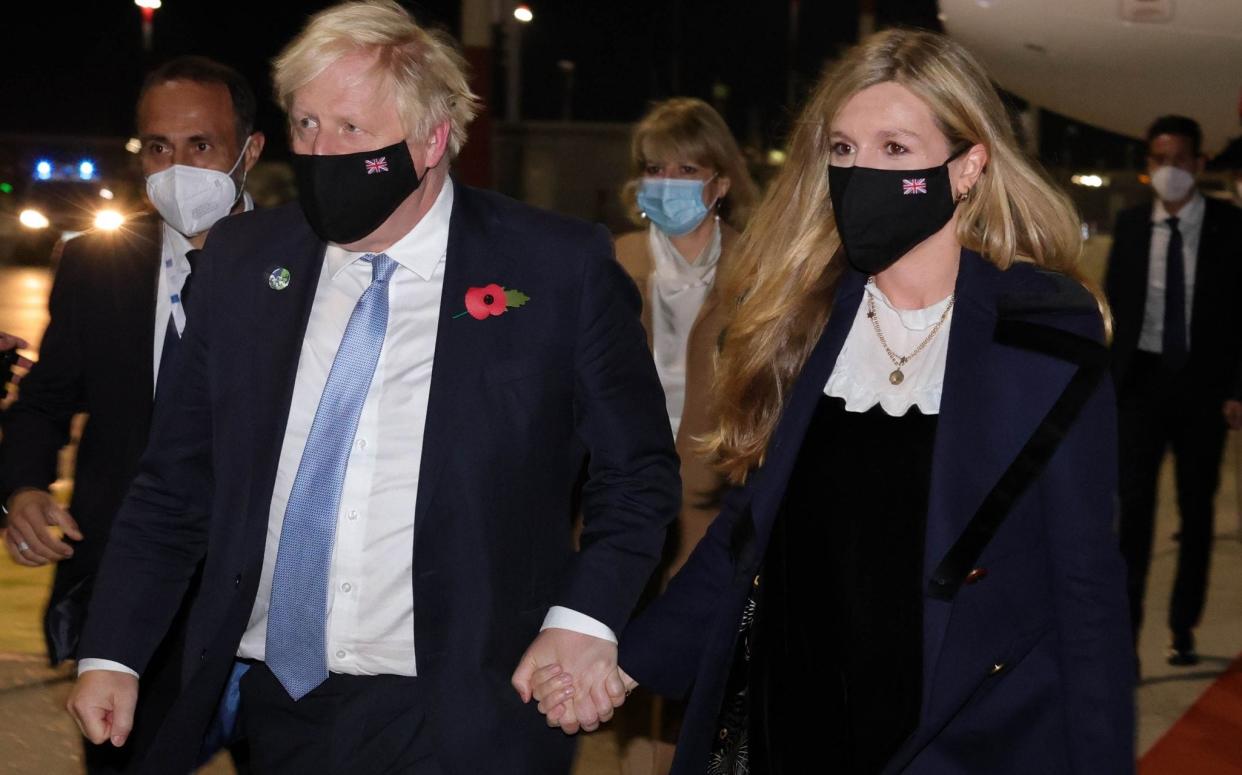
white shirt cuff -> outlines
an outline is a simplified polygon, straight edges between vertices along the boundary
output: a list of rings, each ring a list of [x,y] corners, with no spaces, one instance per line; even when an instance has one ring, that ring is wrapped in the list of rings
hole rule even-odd
[[[565,629],[599,638],[614,643],[618,643],[614,632],[600,621],[571,609],[559,606],[554,606],[549,609],[540,631],[552,628]]]
[[[126,673],[136,678],[139,678],[139,674],[130,668],[120,663],[110,660],[94,658],[86,658],[78,661],[77,666],[77,673],[80,677],[82,673],[95,670],[106,670]]]

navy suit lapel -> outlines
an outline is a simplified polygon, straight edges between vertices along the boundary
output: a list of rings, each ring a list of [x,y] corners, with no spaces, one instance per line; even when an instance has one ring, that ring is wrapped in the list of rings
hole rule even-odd
[[[1222,240],[1223,232],[1219,218],[1214,217],[1213,201],[1205,201],[1205,210],[1196,260],[1195,275],[1196,299],[1212,298],[1210,289],[1215,288],[1227,263],[1233,260]],[[1220,321],[1220,309],[1214,305],[1195,303],[1192,307],[1190,326],[1192,347],[1196,341],[1211,341],[1216,338],[1207,332]]]
[[[483,371],[491,351],[490,340],[494,331],[487,320],[480,321],[462,313],[465,309],[465,296],[468,289],[494,283],[504,285],[507,280],[505,269],[510,260],[498,231],[502,226],[495,214],[482,209],[482,200],[468,187],[455,183],[441,299],[415,509],[415,545],[426,521],[446,462],[453,457],[462,441],[459,437],[462,424],[456,421],[458,412],[479,404],[471,399],[471,391],[477,389],[474,377]]]
[[[1144,211],[1134,230],[1134,260],[1131,266],[1129,298],[1139,300],[1139,303],[1127,306],[1134,318],[1129,327],[1133,332],[1131,346],[1136,349],[1146,310],[1146,300],[1149,289],[1149,277],[1151,258],[1151,242],[1153,226],[1149,209]]]
[[[148,408],[153,403],[155,376],[153,372],[156,298],[161,256],[160,221],[151,215],[136,222],[130,230],[119,233],[117,238],[124,241],[117,245],[117,260],[126,263],[126,271],[113,274],[113,301],[116,314],[127,321],[128,335],[126,340],[140,342],[137,362],[143,376],[141,380]]]
[[[275,476],[283,443],[304,335],[318,284],[327,245],[312,232],[298,213],[297,227],[283,232],[270,252],[271,262],[254,261],[251,272],[238,279],[242,287],[237,290],[248,295],[248,308],[255,311],[253,329],[262,342],[249,348],[255,392],[250,403],[255,444],[255,476],[252,484],[248,524],[257,531],[266,529]],[[273,290],[268,283],[270,272],[282,267],[289,271],[289,285],[282,291]],[[262,548],[265,542],[261,539],[248,545]]]

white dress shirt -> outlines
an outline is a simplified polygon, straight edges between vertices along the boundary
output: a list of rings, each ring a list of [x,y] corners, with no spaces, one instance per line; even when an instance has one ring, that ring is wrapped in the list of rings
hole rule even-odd
[[[1152,208],[1152,233],[1150,242],[1148,284],[1143,321],[1138,346],[1141,351],[1160,354],[1163,349],[1163,332],[1168,248],[1172,231],[1166,221],[1171,216],[1158,198]],[[1184,292],[1187,347],[1190,347],[1190,324],[1192,313],[1198,252],[1206,206],[1203,196],[1197,192],[1191,200],[1178,213],[1178,229],[1181,234],[1184,274]]]
[[[943,388],[949,333],[953,315],[951,310],[941,328],[924,349],[902,367],[904,378],[900,384],[893,386],[889,377],[896,367],[886,353],[867,314],[867,296],[874,299],[878,322],[891,349],[899,355],[906,355],[918,346],[945,312],[951,297],[925,308],[912,310],[896,309],[872,281],[865,285],[864,296],[833,370],[823,391],[827,395],[844,399],[846,411],[864,413],[877,404],[889,416],[902,416],[914,405],[925,415],[938,414]]]
[[[653,352],[657,373],[666,397],[666,408],[675,438],[684,409],[688,338],[714,280],[721,251],[721,235],[718,220],[710,239],[698,257],[692,262],[683,257],[665,233],[654,225],[649,226],[649,247],[653,262],[649,283]]]
[[[161,259],[156,289],[156,297],[153,357],[153,387],[158,380],[168,322],[170,314],[179,337],[183,333],[186,319],[180,296],[181,290],[191,271],[186,255],[193,247],[187,238],[165,222],[161,222]],[[254,208],[253,201],[248,193],[243,192],[243,211],[248,212]]]
[[[344,478],[327,590],[326,658],[329,672],[359,675],[416,675],[412,575],[414,515],[453,200],[453,184],[448,180],[431,209],[408,234],[384,252],[399,265],[389,283],[389,317],[385,339],[363,407]],[[282,524],[294,480],[318,404],[353,308],[371,281],[371,266],[358,254],[330,244],[326,252],[300,354],[289,414],[273,489],[262,570],[254,604],[237,656],[261,660],[265,658],[267,616]],[[542,626],[569,629],[614,641],[616,636],[604,623],[564,607],[551,607]],[[79,673],[93,669],[134,670],[108,660],[86,659],[79,662]]]

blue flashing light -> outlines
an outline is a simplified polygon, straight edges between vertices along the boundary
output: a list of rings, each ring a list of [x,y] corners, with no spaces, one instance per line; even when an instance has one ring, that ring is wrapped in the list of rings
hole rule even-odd
[[[84,180],[90,180],[94,177],[95,171],[95,166],[93,162],[89,160],[82,160],[78,167],[79,177]]]
[[[41,160],[37,162],[35,169],[38,179],[43,180],[48,180],[51,178],[53,169],[51,162],[45,160]]]

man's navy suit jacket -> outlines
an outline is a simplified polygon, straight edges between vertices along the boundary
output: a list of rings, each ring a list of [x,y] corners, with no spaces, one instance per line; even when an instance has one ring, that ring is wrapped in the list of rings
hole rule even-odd
[[[923,689],[920,723],[882,772],[930,775],[957,773],[1128,773],[1133,771],[1133,661],[1121,555],[1114,534],[1117,446],[1113,392],[1108,381],[1077,380],[1083,368],[1105,369],[1100,312],[1091,294],[1070,278],[1020,262],[1003,272],[974,252],[962,252],[932,464],[924,550]],[[725,498],[722,512],[662,597],[633,621],[621,638],[620,665],[635,679],[656,693],[690,697],[672,773],[679,775],[705,772],[743,609],[753,578],[761,571],[766,545],[805,433],[861,303],[865,276],[846,269],[826,328],[788,398],[762,467]],[[935,581],[961,541],[998,516],[1002,518],[967,565],[957,566],[956,593],[942,595]],[[1067,392],[1086,402],[1068,424],[1056,409]],[[1037,463],[1035,439],[1060,439],[1051,457]],[[813,709],[814,695],[786,700]],[[825,504],[823,517],[833,519],[832,504]]]
[[[125,228],[112,232],[93,231],[65,243],[49,299],[49,321],[36,363],[22,383],[18,398],[4,418],[4,438],[0,445],[0,502],[6,501],[16,489],[46,490],[56,479],[60,451],[70,440],[71,420],[80,411],[89,414],[76,455],[71,512],[87,540],[74,544],[75,555],[56,564],[55,577],[44,621],[49,657],[54,664],[75,657],[92,584],[118,508],[133,477],[146,444],[153,403],[153,340],[160,261],[160,220],[148,215],[130,221]]]
[[[605,230],[459,185],[455,192],[416,504],[412,582],[417,670],[430,698],[429,730],[445,773],[549,773],[568,770],[573,744],[518,698],[508,679],[552,604],[572,608],[620,632],[661,552],[665,529],[679,508],[678,466],[661,390],[639,319],[639,295],[614,258]],[[188,625],[182,693],[149,760],[168,772],[187,769],[223,688],[255,599],[263,558],[270,503],[303,338],[326,248],[295,205],[228,218],[214,228],[199,263],[194,320],[185,332],[178,375],[157,402],[150,445],[113,529],[83,639],[82,656],[115,660],[141,672],[172,617],[199,558],[206,558],[202,587]],[[527,294],[526,305],[482,320],[463,314],[467,289],[493,283]],[[581,496],[585,521],[577,554],[571,547],[571,497],[585,465],[587,473]],[[269,287],[268,276],[277,268],[288,269],[292,282],[282,291]]]
[[[1190,352],[1187,367],[1193,377],[1186,382],[1206,406],[1214,406],[1228,398],[1242,399],[1242,305],[1237,297],[1242,286],[1242,210],[1227,202],[1205,196],[1205,209],[1196,261],[1193,301],[1189,329]],[[1152,230],[1152,205],[1148,203],[1119,212],[1104,285],[1116,324],[1112,345],[1114,382],[1123,393],[1128,386],[1127,371],[1139,346],[1146,309]]]

